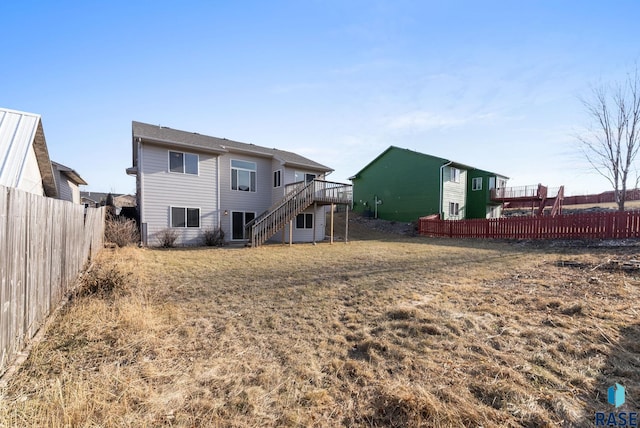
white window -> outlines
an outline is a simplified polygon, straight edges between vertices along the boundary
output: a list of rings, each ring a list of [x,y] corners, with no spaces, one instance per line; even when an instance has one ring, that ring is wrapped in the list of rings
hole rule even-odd
[[[452,167],[450,169],[450,181],[453,182],[459,183],[460,181],[460,173],[461,171],[459,169]]]
[[[194,154],[171,151],[169,151],[169,171],[174,173],[178,173],[198,175],[199,156]]]
[[[459,216],[459,203],[451,202],[449,204],[449,216],[451,217],[455,217]]]
[[[231,186],[232,190],[256,192],[256,174],[257,166],[255,162],[244,161],[240,160],[231,160]]]
[[[175,207],[171,207],[171,217],[170,221],[173,228],[200,228],[200,209],[198,208]]]
[[[309,213],[303,213],[296,216],[296,228],[299,229],[312,229],[313,227],[313,214]]]
[[[498,188],[505,188],[507,183],[507,180],[505,179],[498,179]]]
[[[273,187],[276,188],[281,186],[281,181],[282,171],[280,170],[276,170],[278,171],[274,171],[273,178]]]
[[[489,190],[492,190],[496,188],[496,178],[494,177],[490,177],[489,180]]]
[[[297,171],[295,171],[294,180],[295,183],[299,182],[304,181],[308,183],[312,181],[316,178],[316,174],[308,173]]]
[[[483,181],[482,177],[476,177],[472,179],[472,191],[482,190],[482,181]]]

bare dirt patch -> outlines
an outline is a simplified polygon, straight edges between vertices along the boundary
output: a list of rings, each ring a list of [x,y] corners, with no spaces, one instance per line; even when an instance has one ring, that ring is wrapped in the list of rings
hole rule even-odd
[[[404,426],[586,426],[593,422],[594,412],[607,409],[606,388],[617,381],[631,391],[640,390],[640,326],[638,322],[639,278],[634,270],[591,269],[606,260],[631,260],[634,253],[628,248],[541,247],[516,243],[430,239],[361,229],[363,239],[331,245],[271,245],[256,249],[117,249],[104,254],[130,282],[108,294],[82,295],[69,304],[5,389],[0,425],[13,426]],[[629,412],[639,407],[632,393],[625,404]],[[563,260],[582,264],[571,267],[560,265]]]

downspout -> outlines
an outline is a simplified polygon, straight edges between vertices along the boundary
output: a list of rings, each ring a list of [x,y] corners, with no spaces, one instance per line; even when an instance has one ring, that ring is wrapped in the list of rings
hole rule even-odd
[[[139,193],[138,198],[138,205],[140,226],[140,237],[143,245],[146,246],[148,243],[147,234],[146,217],[144,214],[143,191],[144,187],[143,166],[143,160],[142,139],[139,137],[136,138],[138,155],[137,158],[137,166],[138,168],[137,175],[139,179],[138,182],[139,187],[137,190]]]
[[[216,184],[217,203],[218,221],[218,228],[221,229],[221,213],[222,211],[220,205],[220,171],[219,164],[220,166],[219,160],[220,156],[218,155],[216,158],[217,181]]]
[[[444,219],[443,206],[443,185],[444,181],[443,176],[443,172],[444,168],[452,164],[454,162],[450,161],[448,163],[444,164],[440,167],[440,186],[439,191],[440,189],[439,202],[439,215],[441,219]]]

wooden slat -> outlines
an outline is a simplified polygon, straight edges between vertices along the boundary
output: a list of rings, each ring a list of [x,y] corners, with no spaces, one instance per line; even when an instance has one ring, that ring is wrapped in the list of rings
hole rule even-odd
[[[11,189],[0,186],[0,374],[4,372],[17,352],[21,350],[25,342],[33,336],[62,297],[73,286],[79,272],[83,269],[89,255],[89,248],[94,255],[101,248],[104,228],[104,208],[88,209],[86,219],[83,206],[27,193],[16,189]]]
[[[640,211],[626,211],[626,212],[592,213],[569,215],[526,217],[518,217],[494,219],[444,220],[424,217],[419,220],[419,230],[422,235],[464,238],[524,239],[619,239],[640,237]]]

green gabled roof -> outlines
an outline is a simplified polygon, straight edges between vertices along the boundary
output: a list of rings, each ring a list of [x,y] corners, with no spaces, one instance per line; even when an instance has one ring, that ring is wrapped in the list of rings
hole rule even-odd
[[[477,170],[486,173],[502,177],[507,178],[506,176],[499,174],[478,169],[474,167],[450,160],[431,155],[426,154],[408,149],[401,148],[392,145],[384,151],[354,175],[348,178],[351,180],[355,179],[364,171],[381,158],[385,156],[389,152],[393,150],[398,150],[407,152],[417,156],[428,158],[431,160],[435,160],[443,165],[449,165],[458,168],[468,170]]]

